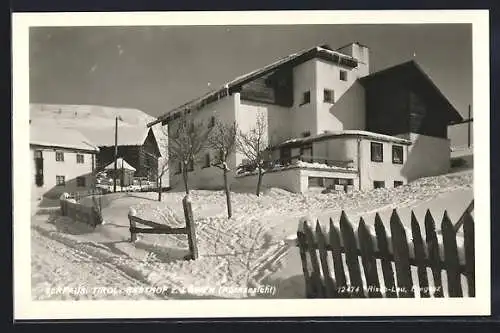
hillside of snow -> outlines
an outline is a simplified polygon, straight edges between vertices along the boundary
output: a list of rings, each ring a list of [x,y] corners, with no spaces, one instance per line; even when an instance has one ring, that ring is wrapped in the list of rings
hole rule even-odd
[[[52,127],[57,126],[57,127],[77,129],[85,129],[108,130],[113,134],[115,125],[115,118],[118,117],[119,121],[118,127],[139,127],[146,128],[146,124],[156,119],[155,117],[149,115],[138,109],[112,107],[93,105],[46,104],[35,104],[30,104],[30,119],[33,124],[46,125]],[[160,124],[153,126],[153,130],[159,142],[160,147],[166,147],[167,137]],[[162,157],[167,150],[162,149]]]
[[[408,229],[410,212],[414,210],[417,217],[422,222],[426,210],[430,209],[440,229],[440,220],[446,208],[451,220],[455,223],[473,198],[473,181],[472,170],[442,176],[425,178],[397,188],[348,193],[313,193],[302,195],[276,189],[269,190],[259,197],[252,194],[233,193],[233,218],[228,220],[225,214],[225,199],[223,191],[192,191],[191,196],[200,258],[194,261],[181,260],[187,252],[187,239],[185,235],[162,235],[140,234],[137,242],[131,244],[127,214],[132,206],[140,217],[175,227],[184,225],[182,203],[183,193],[168,192],[163,194],[162,201],[158,202],[155,193],[118,193],[103,197],[103,215],[105,224],[93,229],[58,215],[34,215],[32,219],[32,238],[38,248],[32,254],[32,294],[35,299],[48,299],[75,298],[71,295],[46,293],[51,288],[63,285],[147,287],[168,291],[160,294],[131,294],[121,289],[111,295],[92,295],[85,298],[134,299],[142,297],[178,298],[291,297],[302,297],[304,284],[299,256],[287,240],[296,233],[298,221],[306,215],[327,224],[329,216],[337,223],[341,211],[345,210],[352,223],[356,225],[361,215],[367,224],[373,224],[374,213],[378,211],[387,225],[392,209],[397,209],[404,224]],[[253,295],[236,288],[273,285],[278,292],[271,295]],[[67,255],[70,261],[66,265],[62,258],[49,265],[53,250],[58,252],[57,258]],[[92,262],[93,266],[85,265],[80,270],[74,262]],[[65,251],[56,251],[61,246]]]

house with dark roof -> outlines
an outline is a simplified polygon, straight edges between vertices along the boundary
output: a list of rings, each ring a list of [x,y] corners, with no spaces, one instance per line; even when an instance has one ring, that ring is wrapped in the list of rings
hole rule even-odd
[[[285,57],[269,65],[228,82],[218,89],[190,101],[161,116],[147,126],[161,123],[175,129],[177,119],[183,114],[195,120],[211,124],[215,118],[228,123],[236,122],[242,131],[248,131],[255,126],[258,114],[262,114],[266,120],[268,152],[268,170],[263,180],[263,187],[278,187],[297,192],[305,192],[311,189],[323,188],[364,190],[382,187],[396,187],[420,177],[446,173],[450,166],[450,142],[447,137],[447,126],[463,121],[461,116],[418,64],[413,60],[374,73],[370,72],[369,47],[356,43],[352,43],[334,50],[327,45],[318,46]],[[222,185],[216,169],[209,164],[215,153],[207,150],[201,164],[190,167],[190,184],[196,188],[218,188]],[[231,175],[231,187],[255,187],[255,173],[251,168],[240,168],[249,163],[239,152],[230,158],[230,170],[241,170]],[[171,161],[170,183],[173,188],[181,182],[178,161]]]
[[[158,166],[158,159],[161,155],[159,146],[153,130],[144,126],[119,126],[117,133],[117,157],[126,160],[134,169],[134,176],[147,178],[151,182],[157,182]],[[115,156],[115,132],[114,128],[94,128],[87,127],[78,129],[88,138],[99,147],[99,153],[97,154],[96,167],[97,171],[103,171],[106,166],[114,162]]]
[[[32,197],[39,199],[45,197],[54,199],[59,197],[63,192],[76,192],[88,190],[95,185],[94,175],[96,155],[99,151],[98,147],[87,138],[77,131],[72,129],[66,129],[53,126],[41,126],[35,125],[30,123],[30,143],[31,165],[32,173],[31,177],[32,191]]]

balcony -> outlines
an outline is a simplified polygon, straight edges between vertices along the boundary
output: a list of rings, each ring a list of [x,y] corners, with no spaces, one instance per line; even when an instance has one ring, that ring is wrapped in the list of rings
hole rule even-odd
[[[303,155],[297,155],[286,158],[282,158],[274,160],[268,160],[264,161],[263,168],[267,170],[285,168],[295,166],[301,167],[300,162],[308,163],[311,164],[310,167],[321,167],[326,169],[331,168],[353,169],[353,160],[337,160],[329,159],[324,157]],[[238,167],[237,174],[247,173],[251,173],[257,170],[257,166],[253,164],[243,164]]]

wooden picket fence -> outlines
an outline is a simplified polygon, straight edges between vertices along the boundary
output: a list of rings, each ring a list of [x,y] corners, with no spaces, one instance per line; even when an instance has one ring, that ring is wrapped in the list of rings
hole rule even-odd
[[[396,210],[393,210],[390,220],[390,237],[387,233],[379,214],[375,215],[374,234],[361,217],[356,234],[345,213],[341,214],[339,231],[330,217],[328,233],[324,232],[318,220],[313,232],[310,221],[303,221],[297,232],[297,245],[299,249],[306,286],[306,297],[311,298],[375,298],[414,297],[417,290],[422,298],[445,296],[442,279],[442,270],[446,271],[448,297],[464,297],[460,276],[464,275],[467,282],[467,296],[475,298],[475,268],[474,221],[471,213],[473,206],[473,201],[454,227],[445,210],[441,224],[441,232],[436,232],[435,222],[428,209],[424,219],[425,233],[425,242],[422,236],[420,225],[413,211],[411,213],[411,242],[408,242],[407,233]],[[463,245],[457,248],[457,230],[463,226]],[[418,279],[418,287],[412,280],[411,266],[416,267]],[[434,288],[430,287],[427,268],[431,268]],[[382,275],[380,278],[376,260],[380,260]],[[349,285],[346,281],[345,265],[347,266]],[[362,270],[364,274],[366,288],[363,284]],[[382,278],[385,288],[380,287]],[[358,260],[361,256],[361,266]]]
[[[102,216],[100,211],[97,207],[93,206],[87,206],[77,203],[74,199],[70,198],[68,194],[64,192],[60,199],[60,210],[62,216],[66,216],[76,221],[84,223],[94,227],[102,223]]]
[[[191,202],[189,200],[188,196],[185,196],[182,201],[186,223],[186,227],[177,228],[173,228],[169,226],[155,222],[139,218],[136,213],[135,209],[131,208],[128,215],[130,225],[129,229],[131,234],[130,242],[136,242],[138,233],[153,234],[186,234],[188,238],[189,254],[185,259],[193,260],[198,258],[198,253],[194,221]],[[141,224],[150,227],[146,228],[137,227],[137,224]]]

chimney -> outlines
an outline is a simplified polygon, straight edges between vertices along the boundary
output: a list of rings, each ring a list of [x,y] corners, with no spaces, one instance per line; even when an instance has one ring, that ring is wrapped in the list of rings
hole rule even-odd
[[[370,74],[369,65],[369,48],[363,45],[358,42],[353,42],[336,50],[337,51],[350,56],[358,60],[358,66],[356,70],[358,77],[362,77],[366,76]]]

